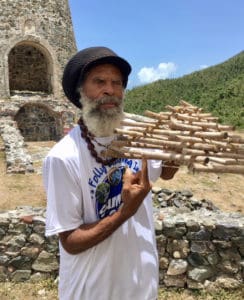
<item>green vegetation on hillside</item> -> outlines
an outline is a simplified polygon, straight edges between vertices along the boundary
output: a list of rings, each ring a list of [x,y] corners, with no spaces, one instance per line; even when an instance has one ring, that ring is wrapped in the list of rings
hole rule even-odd
[[[157,112],[166,110],[163,108],[167,105],[177,105],[181,99],[203,108],[205,112],[210,112],[215,116],[219,116],[219,122],[226,124],[231,124],[239,128],[244,128],[244,50],[242,52],[223,63],[208,68],[179,78],[173,79],[159,80],[150,84],[134,88],[127,91],[126,95],[125,110],[132,113],[141,114],[147,109]]]

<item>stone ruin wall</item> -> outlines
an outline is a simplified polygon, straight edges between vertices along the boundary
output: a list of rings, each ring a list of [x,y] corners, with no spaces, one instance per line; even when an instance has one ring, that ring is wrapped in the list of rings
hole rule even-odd
[[[208,199],[197,200],[189,190],[175,191],[157,187],[153,187],[153,200],[155,208],[154,220],[159,259],[160,272],[159,273],[159,282],[166,287],[170,287],[196,289],[212,289],[225,288],[229,289],[236,288],[243,286],[244,280],[244,215],[240,213],[223,212]]]
[[[0,136],[3,143],[1,150],[5,151],[6,171],[8,173],[24,173],[35,172],[32,159],[28,152],[27,141],[59,140],[73,125],[79,114],[79,109],[76,110],[69,105],[71,104],[62,105],[56,100],[47,98],[44,102],[43,97],[35,96],[30,103],[29,98],[25,99],[24,98],[19,101],[19,96],[16,101],[12,101],[11,105],[4,103],[0,99],[0,107],[4,108],[0,111]]]
[[[26,62],[31,66],[39,60],[39,69],[40,73],[46,71],[42,68],[47,64],[47,75],[52,84],[52,93],[58,98],[63,95],[60,82],[61,82],[62,71],[67,61],[77,51],[76,47],[71,18],[68,0],[34,0],[30,1],[10,0],[2,0],[0,10],[0,70],[3,75],[0,79],[0,97],[6,98],[10,97],[9,75],[9,70],[13,77],[12,83],[16,82],[16,77],[19,80],[15,87],[28,83],[28,78],[22,74],[16,74],[14,70],[18,67],[12,60],[15,58],[24,57],[26,61],[23,61],[22,68]],[[47,89],[46,83],[42,80],[43,89],[51,90],[50,85]],[[45,64],[40,64],[40,60],[45,60]],[[32,86],[35,92],[38,86]],[[36,72],[30,72],[34,77]],[[16,51],[15,55],[10,51]],[[21,59],[17,61],[21,63]]]
[[[7,168],[7,173],[18,173],[33,172],[33,167],[25,145],[25,141],[59,140],[73,125],[77,120],[79,112],[64,96],[61,85],[63,69],[69,58],[77,51],[70,12],[68,0],[33,0],[29,1],[19,0],[2,0],[0,8],[0,125],[0,135],[3,141],[6,154]]]
[[[244,215],[237,213],[227,213],[212,207],[206,202],[194,200],[188,191],[176,192],[157,188],[153,188],[153,198],[155,203],[161,203],[160,207],[155,207],[154,220],[160,268],[159,273],[159,281],[161,286],[168,287],[198,289],[237,288],[243,286],[244,282]],[[19,207],[15,211],[0,212],[0,281],[8,281],[19,282],[28,280],[33,282],[50,277],[56,278],[58,274],[59,263],[58,236],[44,237],[45,223],[45,208]],[[166,201],[176,205],[167,207],[164,203]]]

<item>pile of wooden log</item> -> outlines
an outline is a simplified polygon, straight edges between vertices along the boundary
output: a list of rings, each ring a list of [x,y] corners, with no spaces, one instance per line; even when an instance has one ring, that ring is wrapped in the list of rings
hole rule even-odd
[[[149,159],[156,159],[163,160],[165,163],[172,162],[179,165],[186,165],[188,169],[194,172],[205,172],[228,173],[244,174],[244,138],[234,133],[234,127],[218,124],[218,118],[212,116],[211,113],[204,113],[202,109],[192,105],[182,100],[179,106],[166,106],[167,111],[158,113],[149,111],[145,111],[144,116],[126,113],[121,128],[116,128],[117,139],[103,152],[104,157],[137,158],[145,157]]]

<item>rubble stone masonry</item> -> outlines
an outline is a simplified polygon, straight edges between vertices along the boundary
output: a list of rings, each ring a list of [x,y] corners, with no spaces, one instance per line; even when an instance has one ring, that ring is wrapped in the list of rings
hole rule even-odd
[[[2,0],[0,8],[0,87],[0,97],[7,98],[11,95],[11,89],[18,90],[39,90],[52,93],[58,98],[62,94],[60,82],[64,66],[68,60],[76,51],[76,47],[68,1],[69,0]]]
[[[154,220],[159,258],[159,281],[162,286],[171,287],[197,289],[237,288],[242,286],[244,281],[244,216],[239,213],[229,213],[218,210],[213,211],[205,207],[200,207],[194,211],[189,210],[189,199],[182,200],[183,195],[174,195],[175,203],[186,202],[188,207],[166,207],[155,210]],[[29,281],[37,281],[51,276],[55,279],[58,275],[59,263],[58,236],[45,237],[45,209],[24,206],[12,211],[0,211],[0,281],[10,281],[14,282]],[[192,203],[197,201],[192,199]]]
[[[64,67],[72,55],[77,51],[68,0],[2,0],[0,10],[0,134],[5,146],[7,161],[7,173],[20,173],[33,171],[25,146],[24,141],[32,141],[59,140],[73,125],[77,120],[78,111],[66,98],[62,90],[61,82]]]

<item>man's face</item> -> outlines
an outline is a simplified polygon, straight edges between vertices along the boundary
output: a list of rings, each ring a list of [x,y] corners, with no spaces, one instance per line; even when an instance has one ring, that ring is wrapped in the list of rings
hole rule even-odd
[[[113,65],[109,64],[103,64],[93,68],[87,73],[81,89],[82,117],[89,130],[96,136],[107,136],[112,134],[114,129],[120,125],[120,122],[123,117],[123,103],[124,89],[122,81],[123,78],[119,69]]]
[[[92,100],[98,100],[106,96],[113,96],[118,98],[122,100],[124,91],[123,84],[123,80],[122,75],[120,71],[116,66],[109,64],[103,64],[95,67],[90,70],[87,74],[82,87],[83,92],[86,96]],[[114,107],[114,105],[111,101],[111,103],[106,103],[106,105],[101,105],[101,109],[109,109]]]

